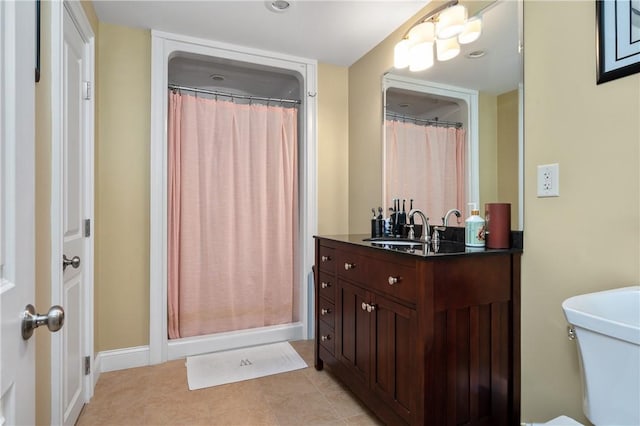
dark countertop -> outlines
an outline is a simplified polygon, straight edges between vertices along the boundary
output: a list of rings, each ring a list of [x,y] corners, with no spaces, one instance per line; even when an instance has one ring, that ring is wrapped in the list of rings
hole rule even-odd
[[[384,244],[371,240],[369,234],[345,234],[343,235],[324,235],[314,236],[314,238],[319,238],[371,248],[382,250],[390,251],[411,256],[428,257],[435,257],[479,255],[502,253],[521,253],[522,249],[517,248],[505,249],[494,249],[467,247],[461,242],[449,240],[441,240],[438,249],[432,244],[428,245],[426,251],[424,245],[419,243],[408,245],[392,245]],[[394,239],[397,241],[410,241],[405,239]],[[384,241],[395,240],[392,238],[385,238]]]

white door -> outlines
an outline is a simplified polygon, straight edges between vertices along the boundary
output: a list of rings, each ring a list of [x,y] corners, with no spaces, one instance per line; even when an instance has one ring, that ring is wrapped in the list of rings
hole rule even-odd
[[[61,303],[65,310],[65,325],[60,336],[56,337],[61,348],[60,373],[61,401],[51,400],[61,406],[61,424],[73,425],[77,419],[85,401],[85,373],[84,368],[85,348],[84,338],[85,334],[85,264],[87,260],[85,246],[86,242],[84,221],[87,216],[85,212],[85,197],[87,181],[85,174],[85,125],[84,102],[86,90],[84,86],[86,65],[85,60],[85,43],[67,9],[63,7],[62,80],[62,132],[60,164],[60,183],[62,187],[60,198],[57,202],[62,208],[60,226],[63,259],[60,260],[58,273],[62,273]],[[57,415],[51,421],[58,422]],[[63,261],[68,265],[64,268]]]
[[[0,194],[0,314],[0,425],[35,425],[35,339],[23,340],[21,332],[21,318],[26,305],[35,303],[34,281],[35,277],[35,173],[34,169],[35,153],[35,112],[34,107],[35,85],[34,81],[35,57],[35,1],[22,2],[0,1]],[[45,310],[49,307],[37,307]]]

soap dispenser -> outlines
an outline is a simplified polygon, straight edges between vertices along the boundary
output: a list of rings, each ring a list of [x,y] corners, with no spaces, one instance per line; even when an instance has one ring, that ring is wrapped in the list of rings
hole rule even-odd
[[[480,215],[476,203],[469,203],[471,214],[465,221],[465,245],[469,247],[484,247],[485,245],[484,233],[485,229],[485,220]]]

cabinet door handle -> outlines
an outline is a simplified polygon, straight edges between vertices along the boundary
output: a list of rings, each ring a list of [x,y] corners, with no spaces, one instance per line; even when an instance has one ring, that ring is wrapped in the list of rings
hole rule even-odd
[[[400,281],[401,277],[388,276],[388,284],[390,285],[394,285],[398,283]]]
[[[344,265],[345,270],[348,270],[353,269],[357,266],[353,263],[348,263],[347,261]]]
[[[331,287],[331,283],[329,282],[321,282],[321,288],[325,289]]]
[[[329,256],[324,255],[320,257],[322,262],[326,262],[331,260],[331,257]]]
[[[329,335],[322,335],[321,337],[321,341],[326,341],[331,340],[331,336]]]
[[[361,307],[363,311],[366,311],[367,309],[368,304],[367,304],[364,302],[363,301]]]
[[[372,312],[376,310],[376,305],[374,305],[368,304],[367,307],[367,312],[371,313]]]
[[[332,312],[331,311],[331,310],[326,308],[322,308],[324,309],[321,309],[321,315],[326,315]]]

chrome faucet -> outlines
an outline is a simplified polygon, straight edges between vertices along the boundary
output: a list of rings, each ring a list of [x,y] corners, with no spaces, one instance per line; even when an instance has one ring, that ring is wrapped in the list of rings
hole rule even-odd
[[[412,209],[409,213],[408,217],[410,224],[412,220],[414,215],[414,214],[418,214],[422,220],[422,224],[423,228],[422,235],[420,241],[424,243],[430,243],[430,233],[429,235],[430,229],[428,219],[423,212],[418,209]],[[415,239],[415,234],[412,226],[407,237],[410,239]]]
[[[461,216],[461,212],[457,209],[450,209],[442,219],[443,225],[444,227],[448,226],[448,222],[451,215],[454,214],[458,218],[462,217]]]

